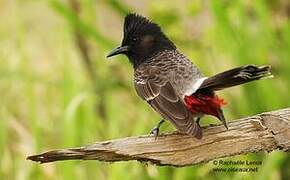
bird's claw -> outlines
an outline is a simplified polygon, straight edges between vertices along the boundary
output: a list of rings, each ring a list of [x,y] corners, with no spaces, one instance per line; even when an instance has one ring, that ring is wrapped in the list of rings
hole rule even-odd
[[[150,136],[151,134],[154,135],[155,140],[156,140],[159,134],[159,127],[155,126],[150,132]]]
[[[160,126],[166,121],[163,119],[158,123],[158,125],[153,128],[150,133],[151,134],[153,134],[155,138],[155,140],[156,140],[159,134],[159,130]]]

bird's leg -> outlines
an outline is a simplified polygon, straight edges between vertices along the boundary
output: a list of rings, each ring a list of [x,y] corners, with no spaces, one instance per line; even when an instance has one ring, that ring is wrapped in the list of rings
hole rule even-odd
[[[198,117],[196,121],[196,122],[200,127],[200,123],[199,125],[201,118],[202,117]]]
[[[160,122],[156,125],[158,126],[156,126],[151,130],[150,134],[153,134],[155,138],[155,140],[156,140],[159,134],[159,129],[161,126],[165,121],[163,118],[161,121],[160,119]]]

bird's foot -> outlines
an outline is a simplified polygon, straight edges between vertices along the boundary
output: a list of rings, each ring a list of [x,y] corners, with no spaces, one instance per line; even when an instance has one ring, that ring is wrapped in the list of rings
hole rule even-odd
[[[159,134],[159,127],[155,126],[150,132],[150,134],[154,135],[155,140],[156,140]]]
[[[159,134],[159,129],[161,125],[166,121],[162,119],[158,124],[158,125],[156,126],[150,131],[150,135],[153,134],[155,138],[155,140],[156,140]]]

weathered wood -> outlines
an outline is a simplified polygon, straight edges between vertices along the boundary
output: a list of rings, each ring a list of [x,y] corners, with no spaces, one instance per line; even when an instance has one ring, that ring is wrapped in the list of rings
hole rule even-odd
[[[203,139],[199,140],[189,136],[176,133],[164,134],[159,136],[157,140],[153,137],[148,135],[135,137],[131,137],[97,143],[78,148],[64,149],[49,151],[38,155],[30,156],[27,159],[44,163],[65,160],[77,159],[107,161],[109,162],[135,160],[149,162],[160,165],[185,166],[209,161],[214,159],[253,152],[264,151],[271,151],[277,149],[285,151],[289,151],[290,147],[290,108],[264,113],[254,116],[233,121],[228,124],[229,129],[227,130],[222,126],[210,126],[203,129],[204,135]]]

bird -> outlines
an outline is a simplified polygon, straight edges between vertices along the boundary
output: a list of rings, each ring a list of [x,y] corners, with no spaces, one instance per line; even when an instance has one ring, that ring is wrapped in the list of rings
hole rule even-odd
[[[272,76],[269,65],[258,66],[254,65],[246,65],[234,68],[212,76],[207,77],[184,54],[180,52],[172,41],[165,35],[160,26],[142,15],[135,13],[130,13],[125,16],[123,28],[123,39],[120,46],[111,51],[106,58],[121,54],[126,55],[134,70],[134,86],[138,96],[148,103],[154,110],[160,114],[162,118],[158,124],[152,129],[150,134],[154,134],[155,139],[158,137],[160,126],[167,120],[172,123],[179,132],[199,139],[203,136],[200,124],[200,119],[207,114],[215,117],[222,122],[226,129],[228,128],[222,108],[226,103],[223,99],[218,96],[216,92],[223,89]]]

